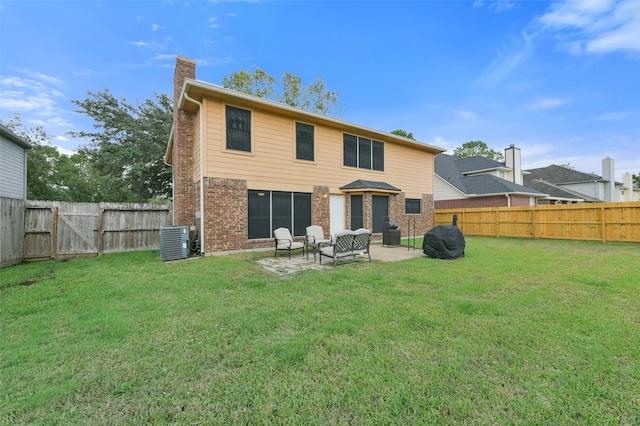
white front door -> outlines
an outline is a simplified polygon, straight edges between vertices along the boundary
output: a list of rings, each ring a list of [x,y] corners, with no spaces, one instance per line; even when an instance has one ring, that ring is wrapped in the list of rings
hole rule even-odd
[[[330,232],[332,236],[336,233],[342,231],[346,229],[345,224],[345,197],[342,195],[330,195]]]

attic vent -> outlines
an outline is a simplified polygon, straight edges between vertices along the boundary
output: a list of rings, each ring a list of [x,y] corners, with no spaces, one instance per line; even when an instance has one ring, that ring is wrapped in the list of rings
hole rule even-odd
[[[187,258],[189,254],[189,226],[162,226],[160,229],[160,241],[161,257],[163,261],[183,259]]]

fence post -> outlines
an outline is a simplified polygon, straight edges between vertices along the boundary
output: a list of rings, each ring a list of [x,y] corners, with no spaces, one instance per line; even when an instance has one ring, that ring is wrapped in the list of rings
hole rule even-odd
[[[606,242],[606,233],[605,214],[605,209],[604,205],[601,205],[600,207],[601,233],[601,238],[603,243]]]
[[[103,235],[104,231],[103,226],[103,215],[104,209],[100,207],[99,211],[98,220],[98,248],[97,246],[98,251],[97,255],[100,256],[103,254]]]
[[[50,236],[51,234],[51,258],[55,260],[57,257],[57,237],[58,231],[57,233],[58,215],[58,207],[51,207],[52,215],[52,226]]]

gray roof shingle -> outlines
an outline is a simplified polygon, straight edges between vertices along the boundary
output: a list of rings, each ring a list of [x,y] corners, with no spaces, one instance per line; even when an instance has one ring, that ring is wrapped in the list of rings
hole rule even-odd
[[[385,182],[372,181],[360,179],[343,186],[339,188],[342,190],[365,189],[376,189],[386,191],[401,192],[401,190]]]
[[[479,195],[521,193],[530,194],[536,196],[542,196],[546,194],[540,192],[490,174],[484,174],[473,176],[467,176],[464,174],[476,171],[504,168],[505,164],[483,157],[471,157],[461,159],[453,155],[439,154],[435,156],[435,173],[443,179],[448,182],[466,195]]]

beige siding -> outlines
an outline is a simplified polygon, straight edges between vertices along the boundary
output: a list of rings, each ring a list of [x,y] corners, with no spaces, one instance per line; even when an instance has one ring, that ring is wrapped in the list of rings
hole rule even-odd
[[[252,111],[252,153],[229,151],[225,149],[224,103],[208,98],[204,102],[206,114],[206,157],[205,176],[247,180],[249,188],[257,189],[298,191],[311,192],[314,185],[329,186],[332,193],[340,193],[340,187],[358,179],[386,182],[401,189],[410,198],[421,198],[423,193],[433,194],[433,154],[389,141],[377,139],[384,143],[385,167],[384,172],[342,166],[342,130],[307,121],[300,121],[315,126],[315,162],[295,160],[295,119],[251,108],[245,105],[233,105]]]
[[[465,194],[459,191],[449,183],[444,181],[441,177],[435,175],[434,192],[434,200],[454,200],[459,199],[466,198]]]

